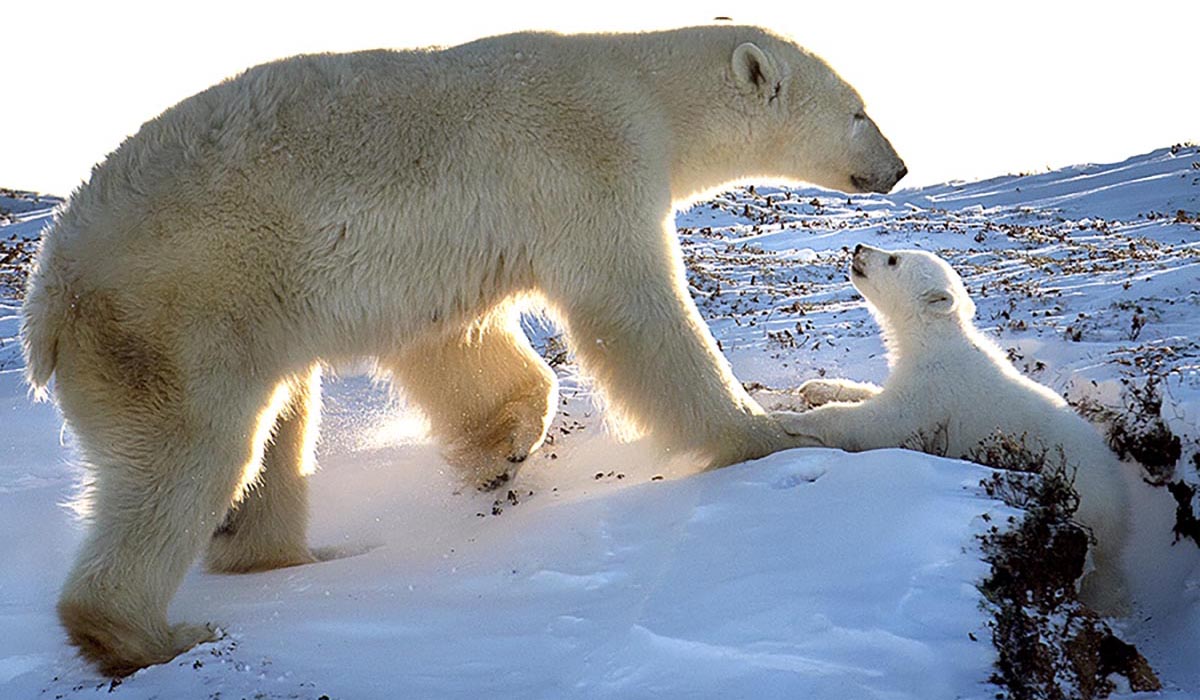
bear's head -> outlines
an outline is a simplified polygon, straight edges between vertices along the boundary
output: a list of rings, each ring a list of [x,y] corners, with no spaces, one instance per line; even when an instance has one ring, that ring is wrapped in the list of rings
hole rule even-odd
[[[917,250],[889,251],[859,244],[855,247],[850,268],[850,281],[875,310],[883,325],[893,334],[902,334],[917,329],[935,329],[942,326],[960,327],[970,325],[975,312],[975,307],[959,275],[942,259],[928,252]]]
[[[748,151],[760,160],[761,175],[806,181],[817,185],[846,192],[889,192],[907,172],[904,162],[865,111],[862,98],[825,61],[786,39],[765,32],[760,38],[737,45],[729,59],[738,117],[744,119],[744,128],[749,138]]]

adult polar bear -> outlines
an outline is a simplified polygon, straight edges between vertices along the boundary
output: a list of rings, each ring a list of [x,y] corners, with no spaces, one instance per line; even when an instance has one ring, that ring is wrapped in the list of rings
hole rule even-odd
[[[371,355],[428,414],[434,433],[475,455],[481,482],[494,479],[541,444],[555,403],[555,379],[515,324],[512,300],[536,294],[563,320],[576,355],[623,418],[671,449],[696,451],[712,468],[801,444],[746,395],[723,360],[688,294],[671,218],[673,204],[740,177],[793,178],[848,191],[887,191],[905,174],[903,163],[864,111],[860,97],[823,62],[789,41],[757,27],[718,26],[629,35],[515,34],[443,50],[300,56],[261,66],[188,99],[148,123],[96,169],[47,233],[31,278],[22,326],[29,381],[40,392],[57,372],[56,395],[95,476],[94,523],[60,598],[59,613],[73,643],[110,675],[164,661],[211,636],[206,627],[167,624],[166,608],[187,568],[208,539],[211,568],[239,572],[307,562],[305,485],[318,402],[318,363]]]
[[[855,450],[908,446],[921,438],[937,443],[929,446],[950,457],[978,459],[986,444],[1000,434],[1023,442],[1031,454],[1045,453],[1047,466],[1066,470],[1080,497],[1076,518],[1091,530],[1097,545],[1091,552],[1095,570],[1082,580],[1081,597],[1100,611],[1115,613],[1126,610],[1125,577],[1120,560],[1130,527],[1128,486],[1117,456],[1105,445],[1102,437],[1051,390],[1020,374],[997,346],[973,326],[975,308],[959,275],[943,260],[927,252],[915,250],[888,251],[860,245],[854,250],[851,266],[851,282],[862,293],[883,330],[892,369],[883,387],[840,379],[806,381],[797,392],[808,403],[819,407],[781,420],[790,433],[808,436],[827,446]],[[781,397],[765,394],[763,400],[779,406]]]

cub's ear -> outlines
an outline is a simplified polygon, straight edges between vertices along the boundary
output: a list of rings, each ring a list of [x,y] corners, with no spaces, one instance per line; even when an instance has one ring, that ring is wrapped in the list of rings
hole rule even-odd
[[[739,84],[748,88],[759,92],[765,97],[771,97],[776,93],[775,87],[779,82],[779,71],[771,57],[759,47],[753,43],[748,42],[740,45],[734,50],[732,57],[732,66],[734,75]]]
[[[921,294],[919,298],[922,310],[937,315],[947,315],[954,311],[957,307],[957,301],[950,289],[942,288],[940,289],[931,289]]]

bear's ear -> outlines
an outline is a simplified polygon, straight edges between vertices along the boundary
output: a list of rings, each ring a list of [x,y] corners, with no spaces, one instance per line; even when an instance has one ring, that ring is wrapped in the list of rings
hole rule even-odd
[[[777,68],[771,58],[763,50],[753,43],[747,42],[738,46],[734,51],[732,57],[732,65],[734,76],[740,84],[769,97],[775,94],[775,87],[779,81]]]
[[[946,315],[954,311],[957,306],[956,298],[950,289],[941,288],[929,290],[920,295],[921,308],[926,312],[938,315]]]

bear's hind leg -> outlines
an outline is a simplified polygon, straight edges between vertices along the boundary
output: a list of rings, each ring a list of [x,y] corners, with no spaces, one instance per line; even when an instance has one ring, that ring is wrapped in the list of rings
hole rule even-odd
[[[479,487],[486,489],[499,487],[511,477],[517,464],[524,461],[543,441],[552,418],[557,394],[557,381],[553,372],[530,345],[514,316],[504,316],[473,326],[464,333],[416,343],[394,357],[380,359],[409,397],[425,411],[435,436],[448,446],[451,461],[465,470]]]
[[[168,367],[146,365],[138,376],[121,375],[102,368],[113,359],[102,356],[73,358],[71,352],[60,352],[57,395],[95,477],[91,501],[91,527],[61,593],[57,610],[71,642],[106,675],[122,676],[149,665],[165,662],[195,645],[213,638],[212,630],[204,626],[168,624],[166,615],[169,602],[202,546],[219,523],[256,454],[251,439],[271,389],[226,377],[209,378],[202,387],[186,387]]]
[[[315,471],[315,444],[319,423],[320,401],[320,368],[315,365],[308,373],[288,383],[288,400],[279,413],[273,438],[265,447],[261,471],[256,482],[246,489],[209,541],[206,559],[207,568],[212,572],[241,573],[294,566],[317,561],[307,546],[308,502],[308,476]]]

